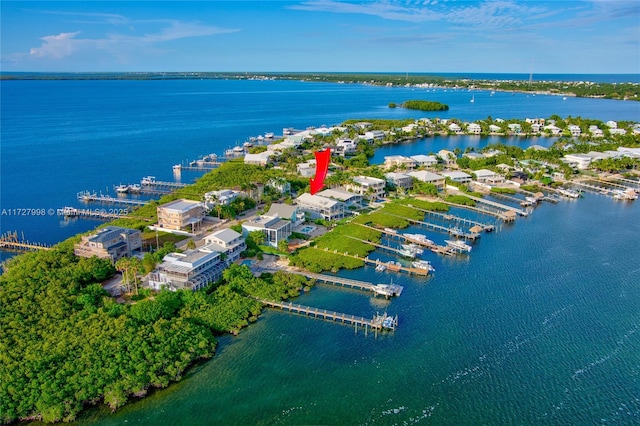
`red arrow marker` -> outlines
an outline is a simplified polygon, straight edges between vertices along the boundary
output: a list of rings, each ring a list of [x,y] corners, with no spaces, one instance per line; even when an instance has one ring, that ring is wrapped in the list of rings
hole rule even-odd
[[[328,168],[331,155],[331,152],[329,148],[325,149],[327,150],[315,152],[316,164],[316,173],[315,178],[310,178],[310,192],[312,195],[316,193],[323,188],[325,179],[328,171]]]

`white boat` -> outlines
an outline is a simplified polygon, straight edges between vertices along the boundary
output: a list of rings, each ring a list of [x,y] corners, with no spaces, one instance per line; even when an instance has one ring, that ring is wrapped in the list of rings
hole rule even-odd
[[[173,166],[173,170],[176,171],[181,171],[182,166],[181,164],[177,164]]]
[[[415,258],[416,254],[411,250],[405,249],[400,249],[399,248],[398,253],[404,257],[411,258],[411,259]]]
[[[474,103],[475,102],[474,95],[472,95],[472,97],[470,101],[470,103]]]
[[[417,260],[412,262],[412,267],[419,269],[424,269],[430,272],[435,272],[435,268],[433,267],[429,261],[423,260]]]
[[[141,185],[150,185],[155,183],[156,182],[156,178],[153,176],[146,176],[141,179]]]
[[[578,198],[580,197],[580,193],[574,190],[568,189],[558,188],[557,190],[560,194],[570,198]]]
[[[405,233],[404,236],[410,239],[418,242],[424,244],[430,245],[434,245],[435,244],[432,240],[428,239],[425,235],[421,234],[415,234]]]
[[[129,186],[124,184],[121,184],[114,187],[116,192],[121,194],[126,193],[129,191]]]
[[[448,246],[457,250],[469,252],[471,252],[472,248],[473,247],[469,245],[460,240],[445,240],[445,242]]]
[[[386,265],[382,264],[378,264],[375,269],[376,272],[384,272],[386,269],[387,268]]]
[[[139,184],[132,184],[127,186],[130,193],[139,193],[141,190],[141,185]]]
[[[412,243],[408,244],[403,244],[401,245],[403,249],[409,250],[418,255],[418,254],[422,254],[424,251],[423,249],[416,244],[415,243]]]
[[[638,195],[636,194],[634,190],[631,189],[626,191],[620,190],[614,190],[612,191],[613,197],[615,200],[627,201],[632,201],[638,199]]]
[[[272,132],[268,132],[266,133],[265,134],[265,138],[268,139],[274,138],[274,133]]]
[[[384,231],[390,233],[396,234],[398,232],[394,229],[390,228],[384,228]]]

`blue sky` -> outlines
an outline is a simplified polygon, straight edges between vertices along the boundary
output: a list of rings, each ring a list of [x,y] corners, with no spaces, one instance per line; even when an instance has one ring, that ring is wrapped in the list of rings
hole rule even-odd
[[[386,0],[362,2],[329,0],[283,1],[52,1],[7,1],[0,2],[2,71],[156,71],[323,72],[484,72],[555,73],[640,73],[640,1],[605,0],[587,1],[466,1],[444,0],[404,1]]]

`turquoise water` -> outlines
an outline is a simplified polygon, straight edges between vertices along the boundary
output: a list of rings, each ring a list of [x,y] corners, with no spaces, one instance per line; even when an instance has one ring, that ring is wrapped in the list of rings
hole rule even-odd
[[[423,256],[435,265],[437,272],[427,279],[374,271],[370,268],[341,273],[347,277],[404,285],[404,293],[390,302],[359,291],[320,285],[297,299],[298,303],[365,316],[385,311],[400,317],[397,331],[377,335],[341,325],[267,309],[258,322],[234,337],[222,337],[216,358],[193,369],[181,382],[110,415],[91,412],[82,423],[115,424],[381,424],[637,424],[640,420],[640,248],[636,242],[640,231],[640,204],[622,204],[603,196],[588,195],[583,199],[539,206],[533,214],[493,233],[483,234],[468,257],[444,258],[430,253]],[[421,231],[436,240],[445,236]]]
[[[372,334],[346,326],[270,310],[237,337],[222,336],[215,358],[191,368],[183,380],[113,414],[101,408],[89,410],[78,423],[114,425],[132,424],[340,424],[453,424],[638,424],[640,420],[640,252],[640,203],[618,203],[607,197],[588,194],[583,199],[539,206],[531,215],[481,237],[470,254],[448,259],[427,253],[437,272],[426,279],[376,272],[371,268],[342,272],[343,276],[382,283],[392,282],[405,286],[402,296],[389,302],[358,291],[320,285],[295,300],[299,303],[367,317],[385,311],[399,316],[399,327],[394,333]],[[402,89],[292,82],[223,81],[67,82],[2,82],[0,205],[4,208],[56,208],[74,204],[76,191],[110,189],[114,184],[135,182],[147,174],[170,181],[172,164],[241,143],[249,137],[280,129],[336,124],[351,118],[400,118],[436,115],[388,108],[387,102],[418,98],[438,100],[452,106],[446,116],[466,119],[564,115],[620,120],[639,120],[640,103],[556,97],[477,93],[472,105],[467,92],[441,91],[425,93]],[[21,230],[29,240],[53,243],[98,224],[91,221],[64,222],[54,217],[2,217],[0,230]],[[379,155],[423,153],[442,147],[480,146],[490,140],[474,138],[430,139],[379,151]],[[415,228],[440,244],[447,237]],[[188,182],[197,175],[183,173],[182,180]],[[383,259],[392,258],[385,253],[374,254]],[[530,141],[506,140],[514,145]]]

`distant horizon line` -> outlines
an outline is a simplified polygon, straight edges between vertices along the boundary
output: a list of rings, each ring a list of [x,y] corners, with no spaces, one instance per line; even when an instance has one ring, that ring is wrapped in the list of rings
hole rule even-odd
[[[503,72],[471,71],[365,71],[238,71],[167,71],[162,71],[0,71],[0,74],[148,74],[159,73],[182,74],[195,74],[199,73],[222,74],[326,74],[398,74],[403,75],[407,74],[411,75],[434,74],[509,74],[536,75],[639,75],[638,73],[630,72],[613,73],[593,72],[539,72],[535,73],[527,72]]]

